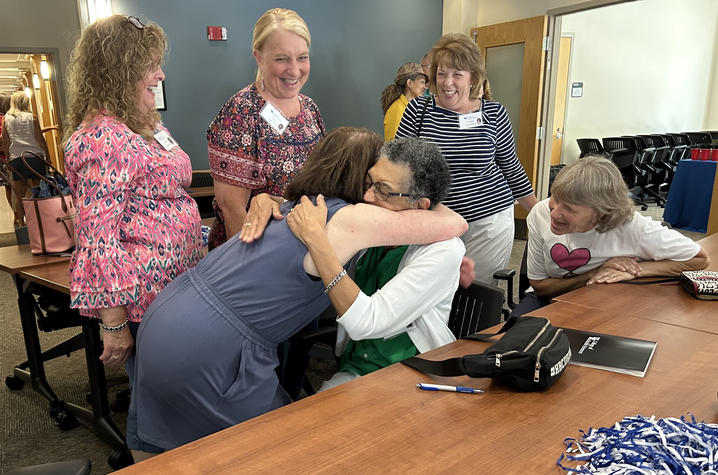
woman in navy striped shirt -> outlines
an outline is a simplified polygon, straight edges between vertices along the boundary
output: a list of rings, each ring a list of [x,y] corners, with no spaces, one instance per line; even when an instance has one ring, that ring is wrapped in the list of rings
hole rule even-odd
[[[431,62],[430,81],[436,97],[421,97],[411,100],[404,113],[395,137],[418,136],[438,145],[450,166],[452,181],[451,191],[444,204],[460,214],[469,222],[469,230],[461,237],[466,247],[466,256],[475,261],[476,280],[493,284],[493,272],[506,266],[511,252],[514,235],[513,205],[516,200],[528,211],[537,201],[532,187],[516,153],[510,120],[504,107],[499,103],[488,100],[488,82],[480,49],[464,34],[448,34],[440,38],[430,52]]]

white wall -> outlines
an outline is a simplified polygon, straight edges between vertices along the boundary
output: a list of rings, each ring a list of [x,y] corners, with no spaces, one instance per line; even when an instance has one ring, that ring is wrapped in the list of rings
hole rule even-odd
[[[705,130],[707,105],[711,99],[711,85],[716,45],[716,19],[718,15],[718,3],[714,0],[694,0],[678,3],[674,0],[646,0],[639,2],[622,4],[564,16],[561,31],[575,34],[568,82],[584,82],[584,97],[567,99],[563,162],[570,162],[579,156],[575,138]]]
[[[718,131],[718,15],[716,21],[716,30],[712,72],[711,87],[710,85],[711,95],[707,103],[705,127],[706,130]]]
[[[548,10],[586,2],[584,0],[444,0],[443,33],[463,33],[468,35],[471,28],[499,23],[536,16],[544,15]]]

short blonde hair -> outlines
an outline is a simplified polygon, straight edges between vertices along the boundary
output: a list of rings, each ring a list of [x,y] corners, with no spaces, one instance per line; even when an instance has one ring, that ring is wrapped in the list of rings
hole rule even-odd
[[[254,26],[252,47],[253,51],[261,51],[269,37],[273,32],[279,29],[283,29],[299,36],[305,40],[308,48],[311,47],[311,36],[308,28],[304,20],[293,10],[281,8],[274,8],[265,12],[257,21]],[[261,79],[259,70],[257,70],[256,77],[257,82]]]
[[[617,167],[609,160],[601,156],[589,155],[563,168],[558,174],[551,188],[551,193],[555,200],[589,207],[596,211],[599,217],[595,229],[600,233],[604,233],[630,221],[634,212],[634,205],[628,194],[628,189]]]
[[[100,111],[106,111],[123,122],[133,131],[149,139],[154,128],[160,119],[159,113],[153,109],[144,114],[140,112],[138,101],[139,94],[138,83],[147,74],[160,66],[168,47],[165,33],[159,25],[149,23],[140,28],[136,18],[122,15],[114,15],[96,21],[86,28],[74,47],[68,68],[68,112],[64,130],[66,140],[83,121],[92,117]]]
[[[31,112],[30,107],[30,101],[28,96],[22,91],[17,91],[12,94],[10,100],[10,107],[7,112],[8,115],[16,116],[20,113],[24,112],[28,113]]]
[[[440,65],[471,72],[471,88],[469,96],[472,101],[481,98],[481,85],[484,85],[485,95],[490,97],[484,61],[480,49],[467,35],[453,33],[442,36],[433,47],[429,53],[431,62],[430,73],[431,90],[436,90],[436,75],[437,69]]]

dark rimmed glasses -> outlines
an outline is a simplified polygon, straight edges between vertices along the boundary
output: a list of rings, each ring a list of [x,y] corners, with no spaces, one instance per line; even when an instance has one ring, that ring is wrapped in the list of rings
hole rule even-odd
[[[142,30],[146,27],[145,26],[139,18],[135,16],[127,16],[127,21],[132,24],[132,25],[138,29]]]
[[[407,193],[402,193],[392,192],[388,186],[388,185],[382,182],[374,182],[368,173],[366,177],[365,188],[365,192],[374,187],[374,194],[378,200],[382,201],[386,201],[391,197],[407,197],[411,196]]]

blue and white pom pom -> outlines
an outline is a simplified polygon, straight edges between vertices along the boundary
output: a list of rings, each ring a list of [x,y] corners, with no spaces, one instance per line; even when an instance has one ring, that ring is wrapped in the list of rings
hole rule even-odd
[[[563,439],[567,447],[557,461],[557,465],[567,472],[587,474],[614,474],[618,475],[639,474],[718,474],[718,424],[697,423],[694,417],[690,414],[690,423],[685,417],[657,419],[653,416],[649,419],[638,415],[634,417],[627,417],[610,428],[589,429],[588,433],[580,431],[583,435],[580,439],[571,438]],[[572,467],[564,466],[563,462],[585,462],[584,464]]]

